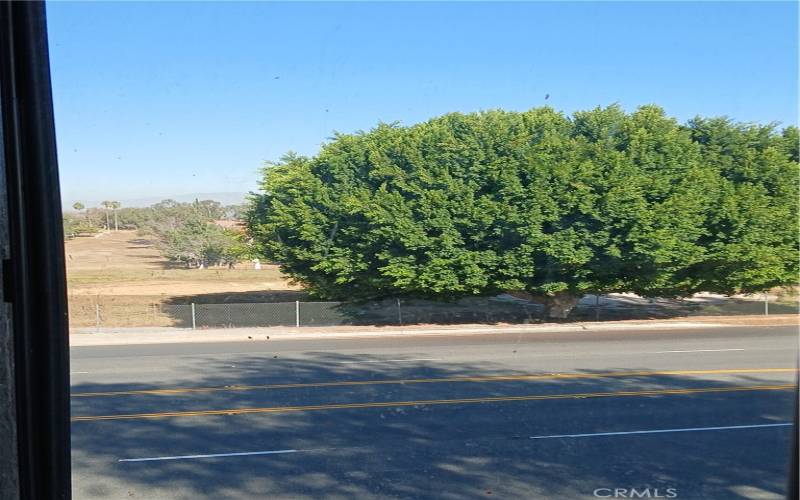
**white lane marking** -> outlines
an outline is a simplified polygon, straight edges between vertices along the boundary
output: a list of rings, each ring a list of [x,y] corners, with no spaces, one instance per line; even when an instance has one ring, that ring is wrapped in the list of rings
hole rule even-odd
[[[742,348],[732,348],[730,349],[709,349],[687,350],[677,350],[661,351],[651,352],[654,353],[683,353],[706,352],[717,352],[740,351],[746,351]]]
[[[87,374],[90,372],[84,371],[76,371],[74,372],[70,372],[71,376],[73,374]]]
[[[629,435],[638,434],[649,434],[662,433],[685,432],[744,429],[759,428],[782,427],[794,425],[790,422],[788,423],[762,424],[731,426],[708,427],[688,428],[662,429],[631,431],[598,433],[576,434],[554,435],[535,436],[531,436],[530,439],[572,438],[603,436]]]
[[[415,359],[397,359],[377,360],[355,361],[343,361],[339,364],[352,364],[373,363],[396,362],[403,362],[426,361],[441,361],[441,358],[419,358]]]
[[[296,453],[302,450],[289,449],[291,450],[277,450],[265,451],[245,452],[210,454],[184,455],[182,456],[169,456],[127,459],[119,459],[118,462],[135,462],[154,461],[177,460],[192,459],[225,457],[246,456],[279,454]]]

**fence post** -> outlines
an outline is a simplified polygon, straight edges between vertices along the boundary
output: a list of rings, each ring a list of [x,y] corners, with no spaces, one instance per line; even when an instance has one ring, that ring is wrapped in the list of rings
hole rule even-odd
[[[300,326],[300,301],[295,301],[295,319],[296,327],[299,328]]]
[[[595,321],[599,323],[600,317],[600,294],[596,292],[595,311]]]
[[[401,303],[400,298],[398,298],[396,299],[397,307],[398,318],[398,322],[401,326],[403,323],[402,318]]]
[[[769,315],[769,299],[768,292],[765,292],[764,295],[764,313],[765,315]]]
[[[99,332],[101,319],[100,314],[100,308],[99,303],[95,303],[96,321],[96,332],[100,333]]]
[[[191,314],[192,326],[192,330],[196,330],[196,310],[195,303],[191,303]]]

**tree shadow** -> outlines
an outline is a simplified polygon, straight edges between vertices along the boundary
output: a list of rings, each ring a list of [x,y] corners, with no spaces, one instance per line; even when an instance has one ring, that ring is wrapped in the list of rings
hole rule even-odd
[[[277,303],[301,301],[309,301],[307,292],[300,290],[282,289],[274,290],[234,292],[206,293],[202,294],[184,295],[170,297],[164,301],[165,304],[174,305],[187,305],[192,303],[199,304],[241,304],[264,303]]]
[[[546,322],[618,321],[687,318],[700,315],[763,314],[763,303],[737,299],[715,300],[649,299],[621,297],[604,297],[601,306],[595,306],[593,296],[586,296],[563,321],[543,318],[544,307],[540,304],[521,300],[508,300],[501,297],[468,297],[451,300],[435,300],[420,298],[387,298],[379,300],[351,302],[330,302],[314,301],[303,290],[269,290],[261,292],[208,293],[173,297],[164,302],[162,313],[169,315],[174,325],[185,328],[193,325],[189,307],[171,307],[196,304],[195,327],[203,328],[296,326],[299,317],[299,326],[359,326],[536,324]],[[769,309],[773,314],[796,313],[798,308],[785,304],[772,304]]]
[[[655,429],[781,423],[792,419],[792,391],[701,392],[677,395],[594,397],[586,394],[667,389],[729,389],[737,386],[792,383],[790,375],[743,376],[723,378],[635,374],[622,377],[549,378],[536,380],[508,379],[432,382],[419,379],[525,375],[492,362],[434,364],[420,360],[394,364],[372,355],[305,352],[302,356],[238,355],[224,357],[192,356],[184,361],[184,379],[169,381],[168,387],[227,388],[185,393],[88,396],[84,393],[158,389],[168,384],[93,383],[73,385],[73,416],[329,405],[347,403],[387,403],[378,407],[307,409],[303,411],[72,422],[73,465],[75,498],[412,498],[592,498],[596,488],[676,488],[679,498],[779,498],[785,492],[790,428],[560,439],[529,439],[534,436]],[[295,453],[122,463],[119,459],[259,451],[299,450]],[[423,403],[454,399],[553,395],[584,393],[583,397],[448,404]],[[404,382],[347,385],[342,383],[395,380]],[[273,387],[230,390],[235,387],[267,384]],[[332,381],[339,385],[312,385]],[[390,404],[417,401],[412,405]]]
[[[136,237],[125,242],[133,246],[127,248],[150,247],[156,245],[156,241],[151,239],[140,237]]]
[[[176,326],[192,327],[191,313],[189,309],[168,307],[178,305],[196,304],[195,325],[201,328],[295,326],[299,315],[299,326],[368,326],[488,324],[529,324],[542,322],[542,306],[538,304],[513,302],[498,300],[494,297],[471,297],[454,300],[435,300],[408,298],[388,298],[379,300],[352,302],[333,302],[313,301],[306,292],[295,290],[271,290],[262,292],[214,293],[175,297],[165,301],[163,311],[171,316]]]
[[[163,270],[189,269],[186,263],[171,261],[160,259],[153,259],[145,261],[146,264],[159,266]]]

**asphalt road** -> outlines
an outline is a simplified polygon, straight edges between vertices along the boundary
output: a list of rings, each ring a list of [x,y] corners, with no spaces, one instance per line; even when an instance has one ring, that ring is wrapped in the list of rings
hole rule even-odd
[[[74,348],[72,352],[73,472],[75,499],[292,499],[315,498],[556,499],[615,498],[631,498],[633,493],[665,498],[698,499],[782,498],[786,488],[797,359],[797,327],[735,327],[682,331],[620,331],[343,340],[273,341],[257,337],[247,343],[173,344]]]

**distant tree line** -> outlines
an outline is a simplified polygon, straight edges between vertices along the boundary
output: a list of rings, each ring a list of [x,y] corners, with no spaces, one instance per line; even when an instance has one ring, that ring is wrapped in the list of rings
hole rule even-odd
[[[137,230],[141,236],[153,238],[162,254],[169,260],[191,267],[205,267],[215,265],[232,265],[250,256],[249,240],[242,230],[220,226],[219,221],[236,221],[242,217],[245,209],[243,205],[225,205],[213,200],[197,200],[188,204],[171,200],[164,200],[148,207],[121,207],[120,202],[108,201],[102,203],[102,208],[86,208],[79,201],[72,206],[78,214],[64,213],[64,230],[68,237],[93,234],[103,230]]]
[[[442,298],[516,291],[542,300],[550,317],[564,317],[584,293],[634,292],[646,296],[683,296],[702,291],[730,294],[754,292],[798,282],[798,128],[736,123],[724,118],[695,118],[682,125],[655,106],[643,106],[631,114],[615,106],[565,115],[547,107],[521,112],[492,111],[469,114],[452,113],[408,128],[385,123],[368,132],[337,135],[312,158],[291,154],[265,168],[260,190],[247,217],[248,229],[262,255],[281,264],[283,271],[320,298],[351,299],[409,295]]]

